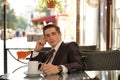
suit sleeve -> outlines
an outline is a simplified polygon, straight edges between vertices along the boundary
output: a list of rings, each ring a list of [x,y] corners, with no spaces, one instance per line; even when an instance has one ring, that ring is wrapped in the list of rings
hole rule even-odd
[[[64,65],[68,70],[69,74],[70,72],[83,71],[84,69],[82,61],[82,54],[79,49],[79,46],[76,44],[78,43],[72,42],[68,44],[67,45],[68,49],[67,47],[68,51],[67,49],[68,53],[68,57],[69,63]]]

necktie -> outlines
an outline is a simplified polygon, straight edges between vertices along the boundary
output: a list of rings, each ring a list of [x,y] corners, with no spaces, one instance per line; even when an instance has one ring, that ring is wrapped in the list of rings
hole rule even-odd
[[[53,54],[55,50],[56,49],[52,49],[49,54],[49,56],[46,62],[47,63],[50,61],[53,56]]]

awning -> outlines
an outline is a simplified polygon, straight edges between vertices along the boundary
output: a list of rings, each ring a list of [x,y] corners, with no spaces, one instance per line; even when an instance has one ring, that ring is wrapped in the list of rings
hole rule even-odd
[[[55,16],[56,15],[51,15],[53,16],[47,16],[37,19],[32,20],[32,22],[36,23],[40,23],[44,21],[49,22],[55,22],[56,21]]]

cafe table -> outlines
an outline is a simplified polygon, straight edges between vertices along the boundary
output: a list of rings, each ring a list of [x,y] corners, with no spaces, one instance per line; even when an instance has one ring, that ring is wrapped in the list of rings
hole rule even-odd
[[[24,73],[26,72],[28,68],[27,69],[27,65],[24,66],[17,70],[13,73],[9,73],[2,75],[3,80],[5,79],[6,80],[120,80],[118,79],[120,72],[119,70],[104,70],[96,71],[98,70],[94,71],[85,71],[74,73],[66,74],[68,73],[64,74],[60,74],[52,75],[45,76],[42,74],[41,74],[38,76],[29,76]]]

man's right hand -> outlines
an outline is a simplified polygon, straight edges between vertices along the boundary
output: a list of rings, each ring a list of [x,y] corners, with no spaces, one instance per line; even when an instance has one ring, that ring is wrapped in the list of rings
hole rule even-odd
[[[37,52],[38,52],[43,48],[46,43],[46,42],[45,38],[42,39],[36,42],[36,45],[34,50]]]

